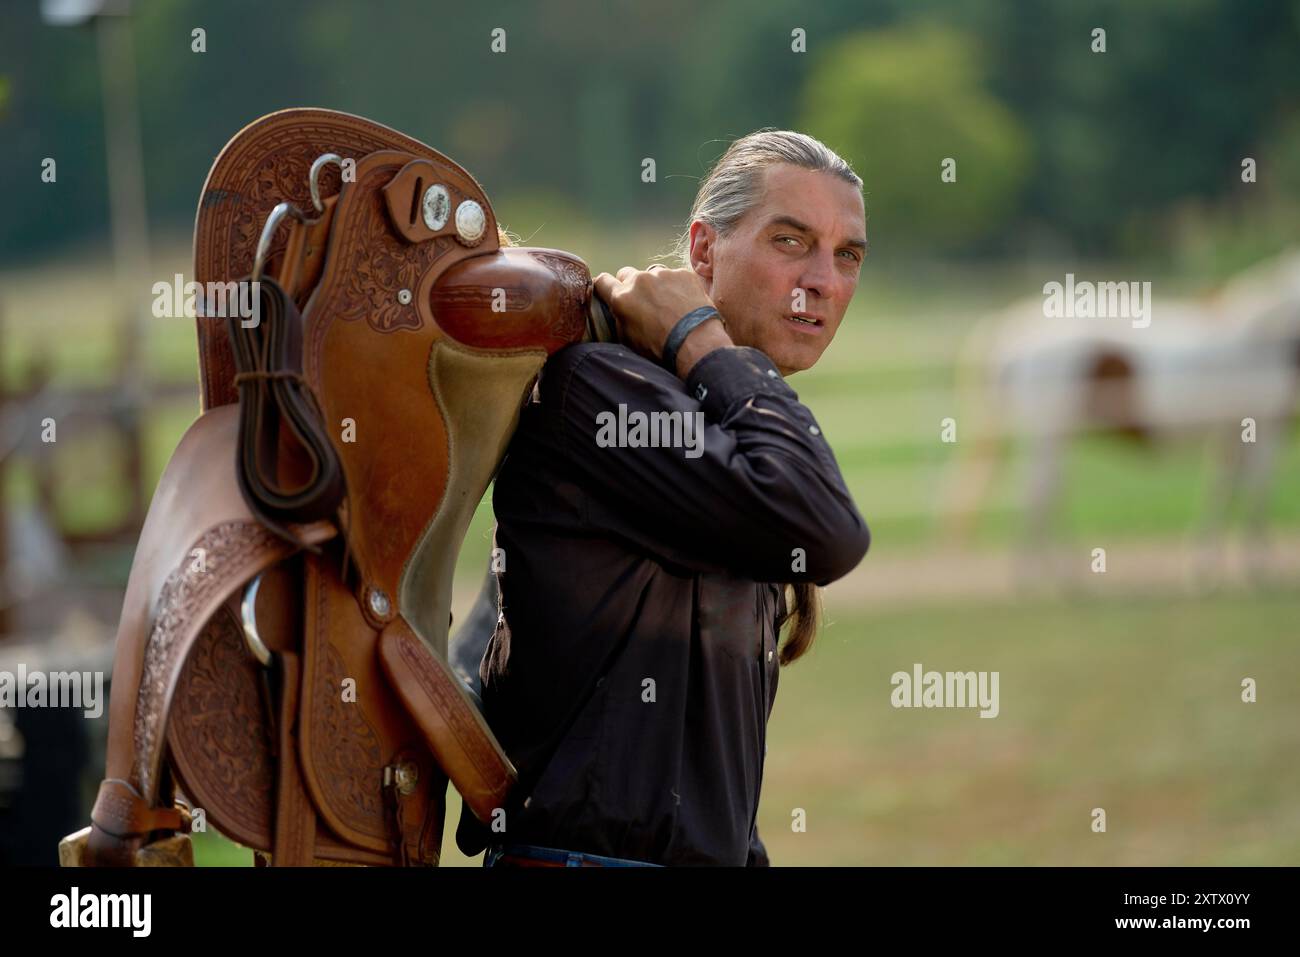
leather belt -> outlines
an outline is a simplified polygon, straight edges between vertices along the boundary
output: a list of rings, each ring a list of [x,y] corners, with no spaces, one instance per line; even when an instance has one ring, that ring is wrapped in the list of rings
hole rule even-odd
[[[484,866],[505,867],[656,867],[663,866],[647,862],[616,858],[582,852],[528,845],[491,845],[486,849]]]
[[[237,373],[233,379],[239,391],[238,478],[241,492],[252,513],[268,528],[294,544],[303,545],[284,525],[288,523],[307,523],[335,516],[346,490],[341,463],[326,431],[319,405],[302,375],[303,321],[295,304],[277,282],[264,276],[258,283],[259,321],[246,328],[240,317],[232,317],[228,325]]]

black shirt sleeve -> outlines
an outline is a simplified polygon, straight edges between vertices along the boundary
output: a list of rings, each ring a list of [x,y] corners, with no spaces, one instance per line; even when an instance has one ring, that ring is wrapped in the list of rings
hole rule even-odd
[[[736,346],[713,351],[698,362],[685,382],[619,344],[580,344],[559,352],[545,367],[540,388],[541,405],[553,442],[586,488],[616,515],[633,515],[645,547],[660,546],[667,559],[697,570],[721,569],[756,581],[829,583],[855,568],[869,547],[869,531],[852,500],[826,440],[813,417],[762,351]],[[635,422],[637,412],[648,418],[657,413],[680,413],[682,441],[668,447],[645,447],[631,429],[622,429],[623,442],[610,447],[608,426],[611,421]]]

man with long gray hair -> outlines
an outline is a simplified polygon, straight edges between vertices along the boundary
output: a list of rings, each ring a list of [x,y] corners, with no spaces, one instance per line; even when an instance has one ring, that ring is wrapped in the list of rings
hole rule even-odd
[[[862,182],[845,161],[812,136],[763,129],[733,142],[702,182],[678,249],[681,267],[624,268],[595,278],[596,291],[616,316],[621,342],[571,345],[548,360],[495,482],[498,619],[487,646],[462,641],[453,652],[463,669],[476,666],[486,718],[520,773],[514,796],[488,828],[463,814],[457,842],[467,854],[484,850],[487,866],[768,864],[756,826],[769,719],[780,669],[807,652],[819,626],[816,588],[853,570],[868,550],[869,535],[820,428],[784,378],[814,365],[832,340],[855,290],[867,247]]]

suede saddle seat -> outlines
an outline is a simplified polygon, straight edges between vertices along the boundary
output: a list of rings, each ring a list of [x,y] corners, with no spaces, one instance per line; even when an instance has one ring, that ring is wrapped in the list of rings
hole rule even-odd
[[[249,412],[250,377],[238,369],[236,317],[200,314],[198,325],[202,413],[184,435],[158,483],[132,565],[117,636],[106,773],[87,828],[63,841],[60,858],[67,864],[127,865],[192,862],[188,832],[203,822],[276,864],[438,864],[449,780],[478,819],[491,822],[515,782],[515,770],[446,661],[453,571],[470,518],[503,457],[521,407],[547,357],[569,343],[612,336],[612,323],[594,296],[586,263],[563,250],[502,247],[492,206],[469,172],[432,148],[377,123],[329,110],[295,109],[267,115],[240,131],[218,155],[202,192],[195,228],[195,280],[201,284],[270,279],[292,307],[276,318],[293,337],[292,367],[256,375],[253,389],[273,380],[294,382],[338,472],[341,499],[321,518],[273,522],[239,470],[251,451],[277,450],[265,479],[288,487],[319,477],[320,464],[296,455],[285,418]],[[291,207],[288,228],[278,228],[281,203]]]

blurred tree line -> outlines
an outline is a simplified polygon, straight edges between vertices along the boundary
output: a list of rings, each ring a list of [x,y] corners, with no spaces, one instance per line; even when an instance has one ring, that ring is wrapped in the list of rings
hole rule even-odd
[[[804,128],[846,154],[865,179],[873,248],[982,255],[1022,251],[1047,241],[1092,255],[1113,254],[1149,239],[1186,205],[1242,204],[1261,209],[1295,203],[1300,184],[1300,0],[962,0],[773,0],[619,2],[499,0],[491,5],[415,0],[135,1],[133,24],[150,213],[155,222],[182,228],[191,220],[205,173],[222,144],[243,124],[269,110],[298,105],[326,106],[370,116],[443,149],[477,175],[509,223],[511,207],[547,216],[681,224],[700,176],[731,138],[763,126]],[[6,3],[0,42],[0,171],[5,187],[0,253],[14,258],[106,233],[108,216],[98,53],[91,30],[43,25],[36,0]],[[40,182],[41,160],[58,158],[58,186]],[[1257,160],[1259,183],[1242,184],[1241,160]],[[506,53],[490,52],[491,30],[505,28]],[[657,183],[640,181],[644,157],[656,159]],[[941,183],[941,161],[955,159],[956,183]],[[191,30],[206,30],[206,53],[191,51]],[[796,27],[806,33],[806,54],[791,51]],[[1106,29],[1106,52],[1092,52],[1096,27]]]

